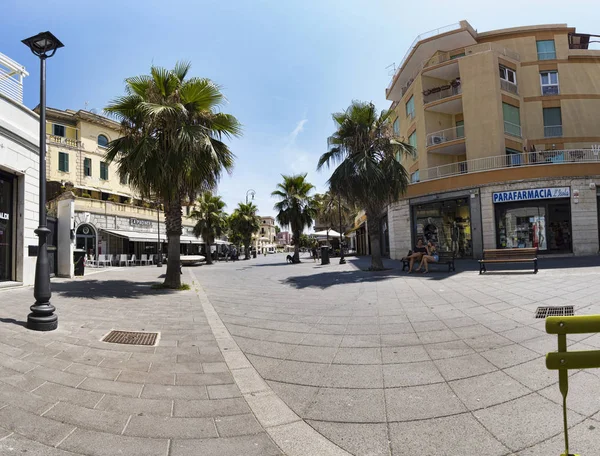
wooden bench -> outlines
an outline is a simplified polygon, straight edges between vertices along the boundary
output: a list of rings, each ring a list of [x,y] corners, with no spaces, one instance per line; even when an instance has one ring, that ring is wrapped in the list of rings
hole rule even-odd
[[[533,263],[534,269],[534,274],[538,272],[538,265],[537,260],[538,248],[512,248],[510,249],[485,249],[483,252],[483,259],[479,260],[480,269],[479,273],[481,274],[487,272],[486,264],[491,263],[497,264],[502,263]]]
[[[455,271],[455,256],[454,252],[446,252],[438,251],[439,261],[434,263],[428,263],[429,266],[436,265],[442,265],[440,264],[448,265],[448,272]],[[402,271],[409,270],[409,265],[410,259],[408,258],[413,252],[412,250],[408,252],[407,256],[401,259],[402,263]],[[419,261],[415,260],[415,262],[418,266]]]

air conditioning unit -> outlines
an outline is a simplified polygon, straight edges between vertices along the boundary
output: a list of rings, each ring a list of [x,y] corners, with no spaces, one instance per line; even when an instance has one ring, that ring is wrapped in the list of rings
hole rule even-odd
[[[439,136],[435,135],[431,137],[431,141],[433,145],[440,144],[446,141],[444,136]]]

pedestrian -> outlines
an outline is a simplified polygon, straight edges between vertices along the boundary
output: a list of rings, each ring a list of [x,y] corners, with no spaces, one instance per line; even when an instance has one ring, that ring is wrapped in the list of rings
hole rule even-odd
[[[312,249],[313,262],[316,262],[317,258],[317,250],[316,246],[313,246]]]

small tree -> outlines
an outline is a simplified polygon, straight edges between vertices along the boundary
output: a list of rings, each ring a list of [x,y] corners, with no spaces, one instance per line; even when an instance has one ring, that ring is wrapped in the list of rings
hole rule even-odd
[[[312,225],[317,210],[314,200],[309,194],[315,187],[306,180],[307,174],[289,176],[283,175],[283,182],[277,185],[277,190],[273,191],[271,196],[276,196],[281,199],[274,207],[278,212],[276,218],[280,225],[285,226],[290,226],[292,231],[292,243],[294,247],[293,263],[299,263],[300,236],[304,228]]]
[[[252,236],[255,233],[260,229],[260,218],[256,215],[257,207],[251,203],[246,204],[240,203],[229,219],[229,223],[233,239],[240,239],[245,248],[245,259],[250,259],[250,248]]]
[[[196,209],[192,212],[191,217],[197,221],[194,227],[193,232],[196,237],[202,237],[206,244],[207,249],[206,260],[207,264],[212,264],[211,246],[214,242],[215,238],[221,236],[226,229],[227,221],[227,215],[223,210],[226,205],[219,195],[214,195],[210,192],[204,192],[198,199],[196,203]]]

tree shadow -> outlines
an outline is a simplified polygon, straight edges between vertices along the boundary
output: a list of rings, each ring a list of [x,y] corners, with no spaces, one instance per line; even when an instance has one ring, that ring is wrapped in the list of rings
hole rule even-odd
[[[1,318],[0,316],[0,323],[5,323],[14,324],[22,327],[26,327],[26,322],[24,321],[16,320],[12,318]]]
[[[151,289],[152,285],[160,282],[154,281],[137,282],[125,280],[87,280],[82,281],[53,282],[51,287],[53,294],[73,298],[77,298],[95,300],[110,298],[142,298],[146,296],[172,294],[180,290],[160,289]]]
[[[324,272],[310,275],[289,277],[280,283],[292,286],[298,289],[302,289],[310,287],[324,289],[337,285],[364,283],[382,281],[404,276],[399,270],[390,270],[371,272],[359,270],[353,271],[336,271]]]

